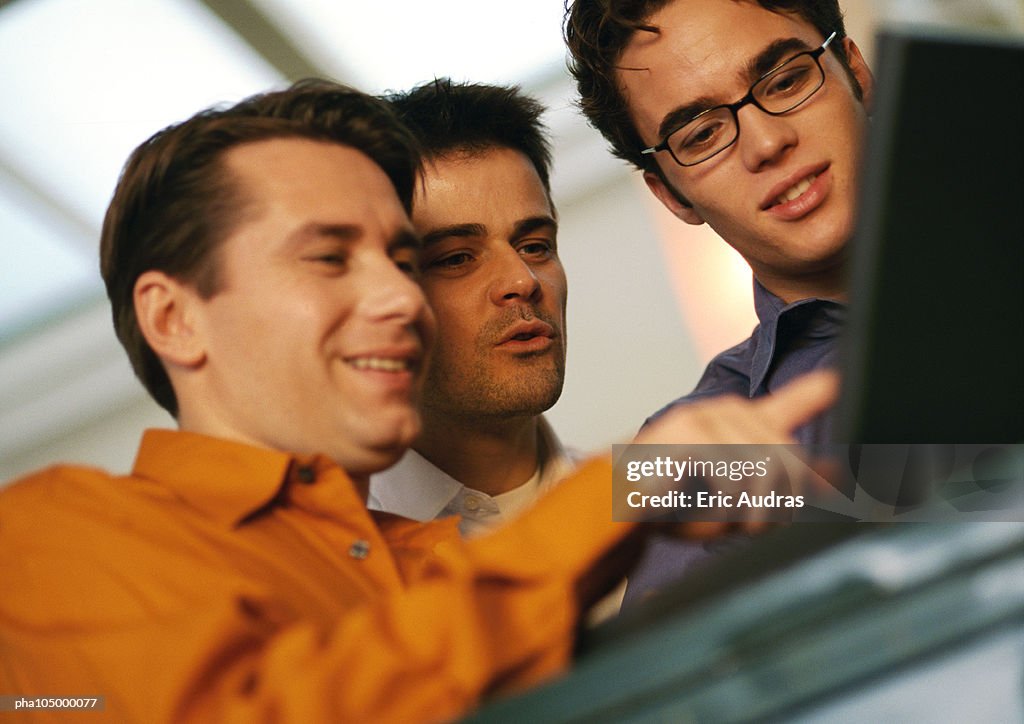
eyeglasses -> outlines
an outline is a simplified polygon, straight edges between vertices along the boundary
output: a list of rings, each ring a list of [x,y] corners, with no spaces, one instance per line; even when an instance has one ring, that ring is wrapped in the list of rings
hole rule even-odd
[[[693,166],[709,159],[732,145],[739,136],[738,112],[745,105],[752,104],[769,115],[777,116],[789,112],[804,103],[823,86],[825,78],[820,58],[837,35],[835,31],[817,49],[798,53],[765,74],[754,83],[744,97],[735,103],[718,106],[704,111],[667,134],[659,144],[642,150],[645,155],[667,150],[678,165]]]

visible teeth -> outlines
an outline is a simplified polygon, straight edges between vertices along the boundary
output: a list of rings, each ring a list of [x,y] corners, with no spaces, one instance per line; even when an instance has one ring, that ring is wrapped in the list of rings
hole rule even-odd
[[[800,181],[789,189],[781,194],[776,200],[776,204],[780,204],[795,200],[809,189],[816,177],[817,176],[813,174]]]
[[[368,357],[370,358],[356,358],[348,360],[348,363],[357,369],[363,370],[368,369],[381,371],[396,372],[403,371],[409,368],[409,361],[402,359],[378,358]]]

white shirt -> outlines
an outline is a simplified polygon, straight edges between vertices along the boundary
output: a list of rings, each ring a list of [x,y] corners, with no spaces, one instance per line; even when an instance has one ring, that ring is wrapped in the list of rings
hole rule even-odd
[[[460,514],[459,529],[463,536],[475,536],[509,520],[530,505],[542,494],[570,474],[583,458],[579,452],[563,446],[543,416],[539,420],[538,430],[541,459],[540,467],[525,484],[495,497],[467,487],[444,472],[410,448],[393,467],[370,477],[368,504],[369,509],[383,511],[420,521]],[[587,617],[587,624],[592,626],[616,614],[619,610],[626,586],[625,581],[592,608]]]
[[[517,488],[495,496],[468,488],[431,463],[414,450],[409,449],[393,467],[370,477],[369,509],[384,511],[415,520],[424,521],[456,514],[461,516],[459,527],[463,536],[472,536],[490,529],[513,518],[534,502],[536,498],[570,473],[580,459],[579,455],[563,447],[549,424],[541,417],[538,424],[539,448],[542,457],[539,468],[530,479]]]

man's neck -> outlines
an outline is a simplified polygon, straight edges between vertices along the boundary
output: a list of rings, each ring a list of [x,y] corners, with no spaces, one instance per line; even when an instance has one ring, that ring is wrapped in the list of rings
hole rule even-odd
[[[757,278],[761,285],[788,305],[799,300],[811,298],[831,299],[842,302],[846,301],[847,292],[845,275],[839,266],[827,272],[815,274],[799,278],[785,278],[764,273],[757,273]]]
[[[421,455],[453,478],[469,488],[494,496],[510,491],[524,484],[534,475],[540,462],[539,433],[539,416],[496,421],[438,419],[424,413],[424,431],[412,447]]]

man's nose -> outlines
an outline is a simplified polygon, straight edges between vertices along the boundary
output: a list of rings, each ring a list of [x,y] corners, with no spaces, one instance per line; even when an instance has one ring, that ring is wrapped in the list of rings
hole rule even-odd
[[[742,161],[748,170],[756,173],[776,163],[784,157],[789,150],[798,144],[798,136],[791,120],[784,115],[778,116],[771,115],[750,103],[738,112],[740,131],[738,140]]]
[[[395,321],[402,324],[411,324],[421,319],[426,312],[427,306],[425,297],[420,286],[396,266],[392,260],[386,259],[373,265],[364,276],[363,282],[360,307],[368,317],[377,321]]]
[[[489,287],[489,294],[491,301],[495,304],[500,305],[512,300],[531,300],[535,298],[540,288],[540,284],[533,268],[514,248],[509,247],[508,251],[503,251],[495,260],[495,268],[494,277]]]

